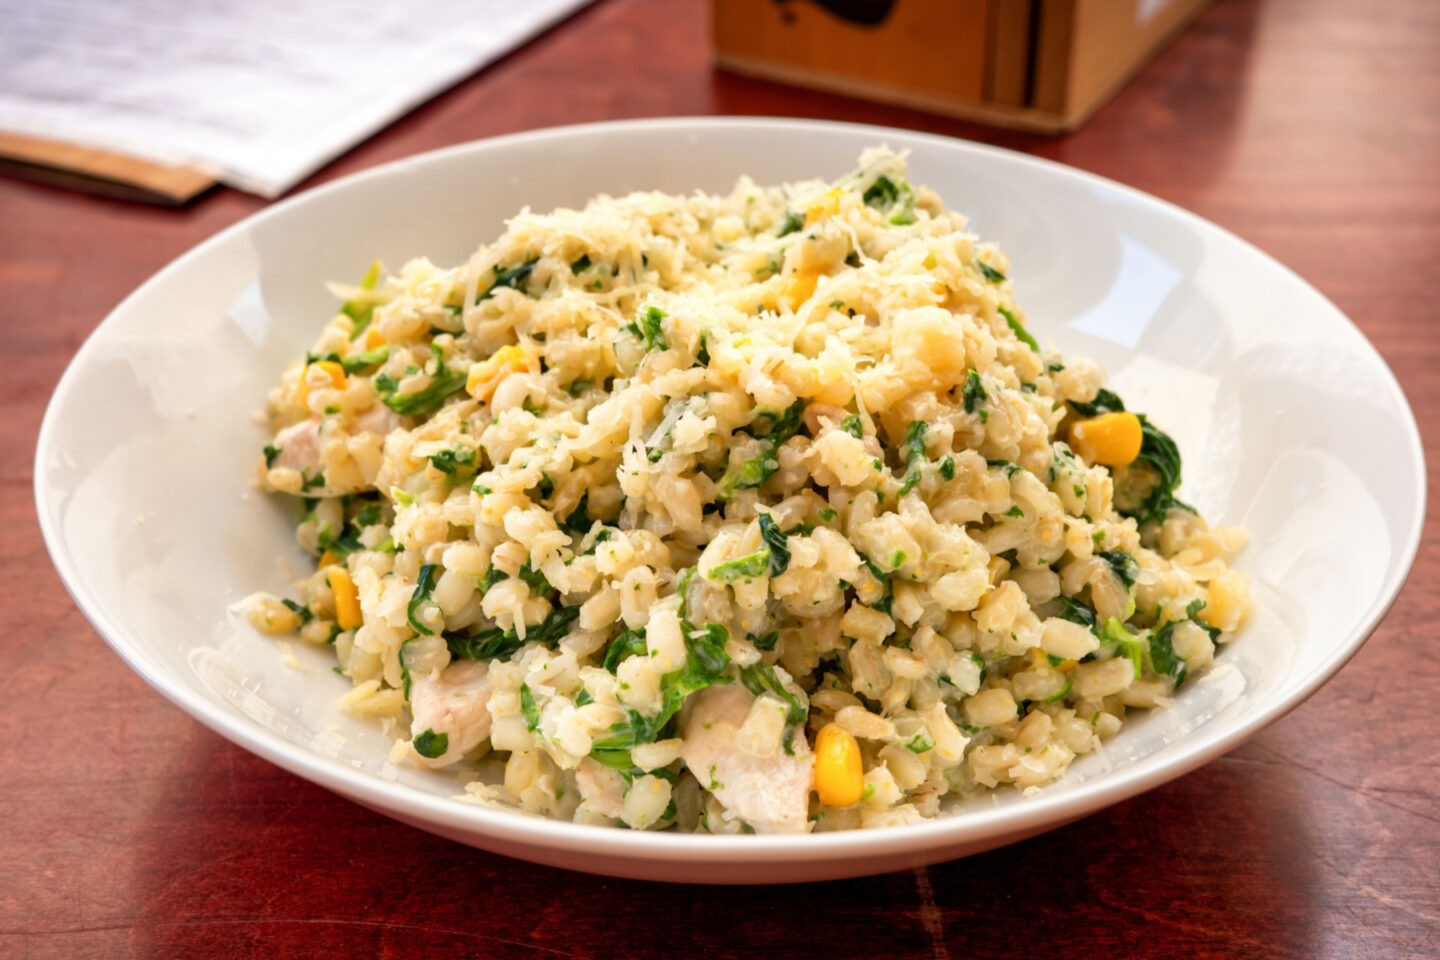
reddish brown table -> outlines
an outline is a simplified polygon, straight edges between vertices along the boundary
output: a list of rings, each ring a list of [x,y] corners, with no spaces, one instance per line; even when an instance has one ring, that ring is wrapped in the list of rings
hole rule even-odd
[[[798,887],[692,888],[607,880],[528,865],[465,848],[386,820],[258,760],[192,722],[127,671],[71,604],[48,561],[32,515],[31,460],[36,430],[52,387],[79,343],[122,296],[190,245],[264,205],[227,190],[171,212],[0,180],[0,318],[10,358],[0,382],[0,591],[6,616],[4,708],[0,708],[0,957],[321,955],[542,956],[1071,957],[1387,957],[1440,955],[1440,588],[1440,511],[1433,511],[1414,574],[1387,621],[1350,665],[1311,701],[1234,753],[1178,781],[1061,830],[1000,851],[914,873]],[[912,127],[1004,144],[1101,173],[1176,202],[1237,232],[1295,268],[1354,319],[1391,363],[1419,416],[1431,464],[1440,464],[1440,283],[1440,5],[1428,0],[1221,2],[1075,136],[1051,141],[713,73],[700,1],[605,0],[423,108],[321,172],[316,182],[436,146],[552,124],[666,114],[745,113],[824,117]]]

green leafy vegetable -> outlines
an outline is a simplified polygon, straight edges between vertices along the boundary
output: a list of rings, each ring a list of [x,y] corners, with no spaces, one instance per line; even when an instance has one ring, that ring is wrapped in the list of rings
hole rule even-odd
[[[477,464],[477,452],[474,448],[462,447],[442,451],[429,457],[430,462],[434,467],[454,480],[474,474]]]
[[[841,428],[854,437],[858,439],[863,439],[863,428],[859,414],[854,414],[845,418],[841,424]]]
[[[759,650],[769,652],[774,650],[779,638],[779,631],[771,630],[762,635],[758,636],[752,634],[747,635],[747,639]]]
[[[313,618],[313,613],[309,608],[285,597],[281,602],[287,608],[298,615],[302,625],[309,623]]]
[[[401,416],[422,416],[439,407],[445,400],[465,387],[468,374],[464,371],[447,369],[442,360],[437,359],[437,368],[431,379],[431,383],[421,390],[411,393],[399,394],[397,381],[385,374],[375,377],[375,386],[386,406]]]
[[[647,351],[657,348],[668,349],[668,343],[664,336],[661,321],[668,315],[655,305],[648,305],[636,320],[627,325],[626,329],[643,340]]]
[[[948,481],[954,479],[956,470],[955,460],[952,456],[947,455],[940,463],[938,468],[938,472],[942,479]]]
[[[804,225],[804,218],[793,211],[787,210],[776,237],[785,237],[792,233],[799,231]]]
[[[1134,557],[1125,551],[1116,549],[1107,551],[1100,551],[1095,554],[1105,560],[1127,589],[1133,586],[1139,573],[1139,567]]]
[[[1102,388],[1098,391],[1094,400],[1088,403],[1071,401],[1070,405],[1078,415],[1084,418],[1091,418],[1107,412],[1123,412],[1125,407],[1122,399],[1110,390]]]
[[[936,742],[924,731],[919,731],[906,744],[906,748],[912,752],[918,754],[924,753],[934,748]]]
[[[686,666],[661,678],[661,710],[653,717],[645,717],[632,708],[627,709],[627,718],[622,722],[612,725],[609,736],[594,743],[590,756],[598,762],[616,769],[628,778],[640,773],[630,756],[630,750],[635,746],[655,741],[691,694],[723,680],[723,672],[730,662],[724,648],[729,633],[719,624],[708,624],[701,630],[682,620],[682,630],[687,651]]]
[[[1006,321],[1009,327],[1023,343],[1036,353],[1040,352],[1039,344],[1035,339],[1024,327],[1011,311],[1002,305],[997,308]]]
[[[883,593],[874,603],[868,604],[871,608],[889,615],[892,609],[894,596],[893,587],[889,579],[875,562],[868,557],[862,554],[861,557],[871,575],[880,582],[883,588]]]
[[[578,379],[569,384],[567,390],[573,396],[577,397],[592,387],[592,381],[588,379]]]
[[[347,301],[342,306],[340,312],[352,319],[352,331],[350,337],[352,341],[360,336],[372,320],[375,303],[356,299]],[[377,259],[372,261],[359,285],[361,289],[372,290],[378,285],[381,269],[381,261]]]
[[[539,258],[534,257],[517,266],[502,270],[497,264],[495,268],[496,278],[486,290],[478,296],[474,303],[478,304],[493,297],[496,291],[502,288],[512,288],[524,294],[523,284],[530,276]]]
[[[385,362],[389,355],[389,345],[382,345],[374,349],[343,359],[337,359],[346,373],[354,375]]]
[[[569,632],[579,614],[579,605],[554,609],[542,623],[528,628],[526,638],[522,641],[514,627],[504,630],[494,628],[472,635],[444,634],[449,652],[456,658],[484,661],[510,657],[527,643],[534,642],[551,647]]]
[[[784,687],[773,667],[762,663],[757,663],[741,668],[740,679],[743,685],[757,697],[768,692],[778,697],[785,702],[787,708],[783,744],[787,754],[793,754],[792,744],[794,731],[797,726],[804,724],[808,716],[808,704],[799,696],[792,693]]]
[[[788,538],[769,514],[761,514],[758,519],[762,539],[769,549],[768,575],[776,578],[785,572],[790,562],[790,553],[787,542]]]
[[[533,595],[543,596],[553,589],[543,572],[533,569],[528,559],[518,572],[517,577],[528,585]]]
[[[619,664],[631,656],[643,655],[647,652],[645,628],[628,629],[623,630],[610,644],[602,661],[602,667],[614,675]]]
[[[987,263],[977,258],[976,263],[985,279],[992,283],[1000,283],[1006,280],[1006,275],[992,267]]]
[[[417,619],[417,614],[420,610],[422,605],[430,601],[437,571],[440,567],[436,564],[425,564],[420,569],[417,576],[417,581],[407,608],[407,619],[416,632],[424,636],[432,636],[435,632]]]
[[[591,260],[587,254],[572,262],[571,267],[572,275],[578,275],[588,269],[592,264]]]
[[[907,462],[907,471],[898,495],[902,497],[909,493],[920,481],[926,457],[924,441],[929,425],[924,421],[916,420],[909,423],[901,448],[901,454]]]
[[[989,399],[987,394],[977,370],[971,369],[968,373],[966,381],[962,390],[962,396],[965,412],[974,414],[982,403]]]
[[[893,225],[905,225],[915,222],[914,209],[915,199],[913,189],[904,180],[897,184],[882,174],[862,195],[862,200],[866,205],[888,214],[888,220]]]
[[[533,733],[537,732],[540,724],[540,713],[532,692],[527,684],[522,683],[520,690],[521,711],[525,721],[527,730]]]
[[[403,696],[407,702],[411,699],[412,678],[408,663],[407,648],[414,642],[414,638],[404,641],[401,645],[398,657],[401,669]]]
[[[711,568],[707,576],[712,581],[730,583],[740,580],[750,580],[767,574],[770,562],[770,549],[763,545],[759,550],[738,558],[720,563]]]
[[[1130,660],[1134,669],[1134,678],[1138,680],[1141,676],[1145,645],[1141,639],[1128,631],[1122,622],[1112,617],[1106,621],[1100,633],[1102,644],[1118,646],[1118,655],[1123,656]]]
[[[1060,618],[1082,625],[1094,630],[1097,622],[1095,612],[1089,607],[1077,601],[1070,597],[1061,595],[1055,599],[1061,606]]]
[[[281,452],[281,448],[267,444],[263,449],[264,456],[267,469],[273,467],[275,460]]]
[[[436,759],[442,756],[447,752],[449,744],[447,733],[436,733],[431,729],[427,729],[413,739],[412,744],[418,754],[429,759]]]
[[[768,415],[772,421],[770,432],[760,438],[761,453],[737,466],[731,465],[719,481],[716,499],[723,502],[731,499],[737,489],[750,489],[761,486],[778,468],[777,451],[781,445],[799,432],[803,424],[802,417],[806,402],[801,398],[779,416]]]

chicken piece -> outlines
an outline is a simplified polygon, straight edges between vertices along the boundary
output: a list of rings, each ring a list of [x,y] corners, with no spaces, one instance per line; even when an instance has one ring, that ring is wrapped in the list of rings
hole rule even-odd
[[[282,429],[276,435],[272,445],[280,450],[271,466],[297,470],[308,476],[318,469],[321,448],[320,431],[322,420],[317,416]]]
[[[469,660],[459,660],[451,663],[436,677],[415,678],[411,685],[412,739],[428,731],[447,737],[445,752],[432,758],[422,756],[412,749],[413,760],[422,767],[439,768],[455,763],[489,736],[493,720],[486,705],[490,695],[487,663]]]
[[[624,779],[618,772],[588,757],[584,757],[575,769],[576,783],[583,801],[576,813],[576,821],[587,822],[595,816],[616,820],[621,817],[626,786]]]
[[[802,727],[793,731],[793,756],[780,750],[770,757],[755,757],[742,752],[736,744],[737,730],[744,723],[755,697],[739,684],[711,686],[691,697],[682,716],[680,729],[684,738],[683,760],[694,775],[731,814],[743,820],[758,833],[800,833],[809,830],[808,810],[812,781],[813,757]]]
[[[402,418],[391,409],[380,403],[377,403],[363,412],[356,415],[350,425],[352,433],[375,433],[385,436],[401,424]]]
[[[348,424],[333,418],[314,417],[279,430],[272,444],[279,451],[270,467],[296,470],[307,482],[319,474],[324,474],[326,482],[319,486],[313,485],[303,488],[307,496],[332,497],[359,492],[367,487],[360,483],[338,483],[321,465],[321,452],[332,441],[346,442],[350,437],[365,434],[377,434],[384,436],[400,424],[401,418],[384,405],[378,404],[352,418]],[[341,470],[341,474],[354,475],[354,470]]]

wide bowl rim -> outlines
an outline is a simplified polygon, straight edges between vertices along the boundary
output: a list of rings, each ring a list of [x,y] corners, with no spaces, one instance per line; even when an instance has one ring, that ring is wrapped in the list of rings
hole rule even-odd
[[[217,734],[295,774],[371,807],[456,834],[493,838],[504,843],[635,860],[682,860],[701,863],[812,862],[888,857],[1028,835],[1086,815],[1174,779],[1231,750],[1308,699],[1356,654],[1395,602],[1413,566],[1423,532],[1427,495],[1424,450],[1414,413],[1390,366],[1358,327],[1325,296],[1283,264],[1234,233],[1168,201],[1088,171],[995,146],[899,128],[797,118],[700,116],[653,118],[566,125],[470,141],[381,164],[305,190],[262,209],[221,230],[165,265],[116,305],[85,339],[58,381],[42,420],[35,451],[34,494],[41,533],[59,576],[80,610],[120,658],[156,691]],[[1269,263],[1320,300],[1349,330],[1384,372],[1386,385],[1401,414],[1412,459],[1411,526],[1397,552],[1404,562],[1394,567],[1355,629],[1294,690],[1206,740],[1193,731],[1190,743],[1172,744],[1159,762],[1154,754],[1070,788],[1005,805],[888,828],[794,835],[703,836],[589,826],[463,803],[380,778],[286,740],[220,700],[185,685],[171,683],[110,615],[80,577],[55,518],[47,472],[63,412],[95,344],[138,302],[198,258],[300,205],[467,153],[511,149],[555,139],[595,137],[666,128],[681,136],[689,130],[793,134],[796,129],[858,134],[974,154],[1066,175],[1168,213],[1194,230],[1220,236]]]

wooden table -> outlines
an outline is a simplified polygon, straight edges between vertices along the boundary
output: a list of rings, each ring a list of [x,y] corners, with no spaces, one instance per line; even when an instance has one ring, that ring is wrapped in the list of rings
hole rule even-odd
[[[999,851],[913,873],[797,887],[691,888],[599,879],[490,856],[396,824],[281,771],[208,732],[152,692],[112,654],[69,601],[41,545],[31,502],[31,460],[37,427],[52,387],[80,342],[123,295],[190,245],[264,206],[253,197],[222,190],[181,211],[156,210],[0,180],[0,318],[12,358],[0,383],[0,519],[6,698],[0,714],[0,956],[564,956],[1046,957],[1387,957],[1440,955],[1440,587],[1440,511],[1433,511],[1414,574],[1388,619],[1350,665],[1308,703],[1234,753],[1176,782],[1061,830]],[[1419,416],[1432,466],[1440,464],[1440,330],[1440,5],[1430,0],[1236,0],[1220,3],[1076,135],[1051,141],[714,73],[701,0],[605,0],[423,108],[322,171],[316,182],[433,147],[534,127],[622,117],[718,113],[798,115],[899,125],[999,143],[1098,172],[1176,202],[1235,231],[1296,269],[1358,323],[1394,368]]]

